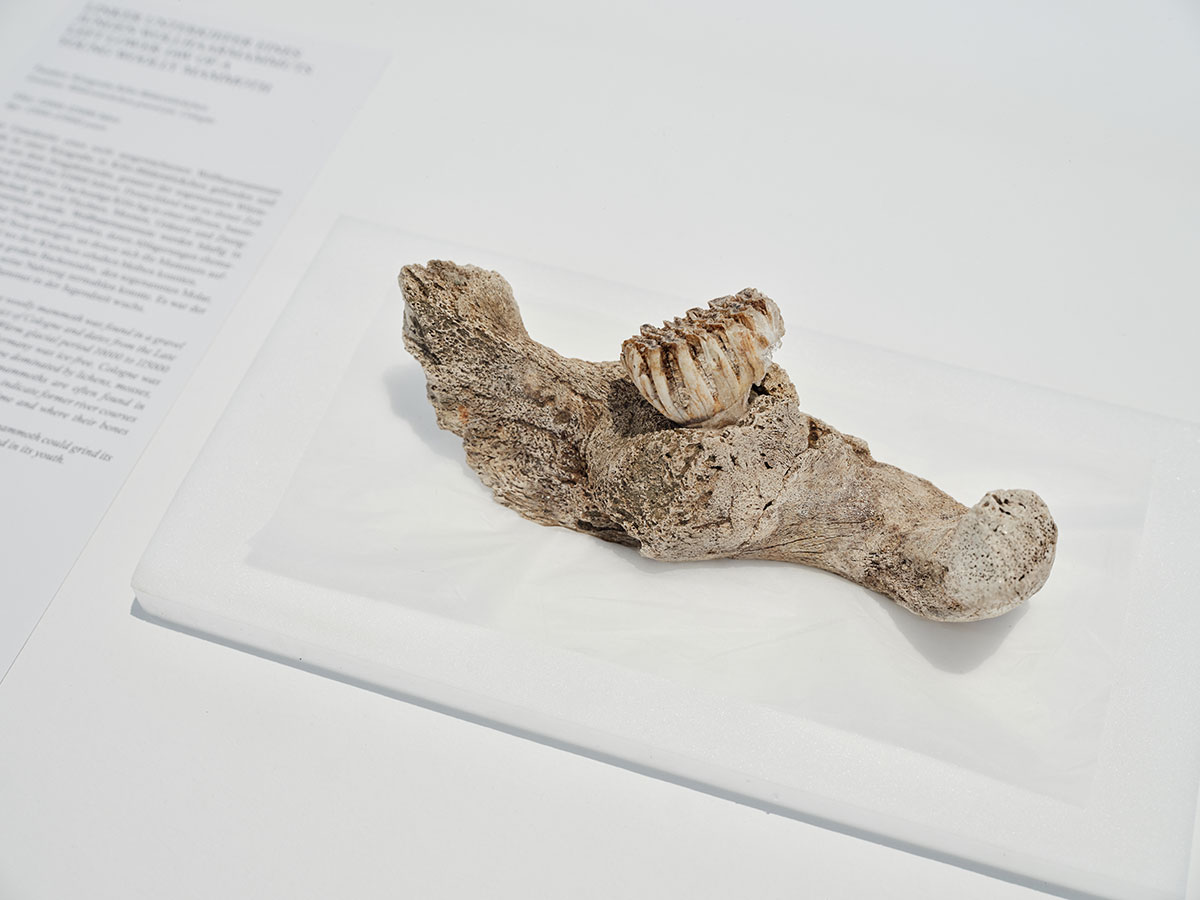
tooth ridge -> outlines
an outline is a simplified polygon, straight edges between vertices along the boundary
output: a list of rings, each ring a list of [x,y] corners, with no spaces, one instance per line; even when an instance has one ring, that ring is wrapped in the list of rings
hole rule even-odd
[[[784,323],[776,303],[754,289],[745,289],[737,294],[711,300],[706,308],[694,307],[680,317],[664,321],[662,327],[643,325],[639,333],[623,342],[621,359],[632,381],[644,398],[665,416],[683,425],[716,427],[736,421],[747,410],[750,389],[764,377],[772,352],[784,335]]]

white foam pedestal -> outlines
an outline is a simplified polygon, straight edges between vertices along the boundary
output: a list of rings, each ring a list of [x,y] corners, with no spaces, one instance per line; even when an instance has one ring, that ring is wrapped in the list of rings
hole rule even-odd
[[[401,265],[438,257],[496,268],[512,283],[531,335],[568,355],[609,359],[641,322],[680,314],[708,297],[674,299],[344,219],[334,231],[170,508],[134,577],[140,612],[149,618],[335,677],[737,800],[1038,887],[1102,897],[1177,897],[1185,887],[1193,851],[1200,762],[1200,618],[1194,549],[1200,536],[1200,456],[1194,427],[789,328],[778,359],[796,383],[804,410],[869,441],[875,456],[928,478],[969,505],[992,488],[1029,487],[1045,497],[1061,529],[1058,557],[1049,583],[1026,607],[995,621],[965,625],[924,622],[864,589],[817,571],[785,564],[725,561],[665,565],[572,532],[535,526],[495,503],[465,464],[457,438],[437,430],[419,369],[400,344],[402,300],[394,279]],[[802,321],[805,298],[776,297],[786,320]]]

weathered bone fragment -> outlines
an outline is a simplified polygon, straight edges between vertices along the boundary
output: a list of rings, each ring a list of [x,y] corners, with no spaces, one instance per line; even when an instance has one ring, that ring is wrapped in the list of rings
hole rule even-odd
[[[403,268],[400,279],[405,298],[404,344],[425,370],[428,395],[440,426],[462,437],[468,462],[499,501],[538,523],[562,526],[633,547],[649,558],[674,561],[728,557],[794,561],[831,571],[892,598],[907,609],[929,619],[967,621],[1001,615],[1043,586],[1053,561],[1058,529],[1039,496],[1024,490],[993,490],[968,509],[923,479],[873,459],[866,443],[800,411],[796,392],[784,372],[764,355],[784,331],[776,304],[750,289],[625,342],[621,362],[591,362],[563,357],[528,337],[507,281],[493,271],[437,261]]]

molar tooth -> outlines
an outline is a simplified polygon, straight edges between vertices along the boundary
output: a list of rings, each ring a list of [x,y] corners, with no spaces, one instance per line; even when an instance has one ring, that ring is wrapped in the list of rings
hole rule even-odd
[[[658,328],[643,325],[640,335],[627,339],[622,348],[622,359],[633,383],[646,400],[667,417],[683,425],[718,427],[736,421],[747,409],[751,387],[764,377],[771,353],[784,333],[783,319],[773,301],[751,288],[738,294],[709,301],[708,308],[695,308]]]
[[[703,340],[710,372],[721,396],[729,396],[737,390],[737,380],[725,351],[723,343],[718,335],[711,331],[704,334]]]
[[[706,419],[716,412],[716,399],[704,373],[697,365],[697,361],[693,355],[691,342],[685,338],[675,344],[677,362],[681,376],[681,381],[687,388],[693,399],[691,409],[697,412],[703,410]]]
[[[622,349],[622,360],[634,383],[645,396],[646,390],[652,390],[653,386],[648,377],[648,367],[644,356],[645,350],[644,345],[633,341],[627,341]]]
[[[678,422],[686,419],[686,415],[676,407],[671,397],[670,387],[664,365],[663,348],[660,344],[647,349],[646,358],[650,378],[655,390],[655,396],[657,401],[654,405],[667,417]]]

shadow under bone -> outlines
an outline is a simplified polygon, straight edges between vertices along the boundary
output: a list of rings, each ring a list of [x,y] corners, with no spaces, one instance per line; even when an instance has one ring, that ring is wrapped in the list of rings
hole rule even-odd
[[[965,674],[975,669],[997,652],[1019,622],[1028,612],[1027,603],[1023,603],[1014,609],[998,617],[970,622],[943,622],[924,619],[878,593],[862,588],[862,595],[875,599],[890,615],[898,630],[915,650],[937,669],[954,674]]]
[[[383,373],[382,380],[393,414],[408,423],[420,440],[434,452],[443,457],[461,462],[465,470],[477,479],[475,474],[466,464],[462,441],[458,436],[439,427],[433,408],[428,399],[424,372],[416,362],[393,365]]]

